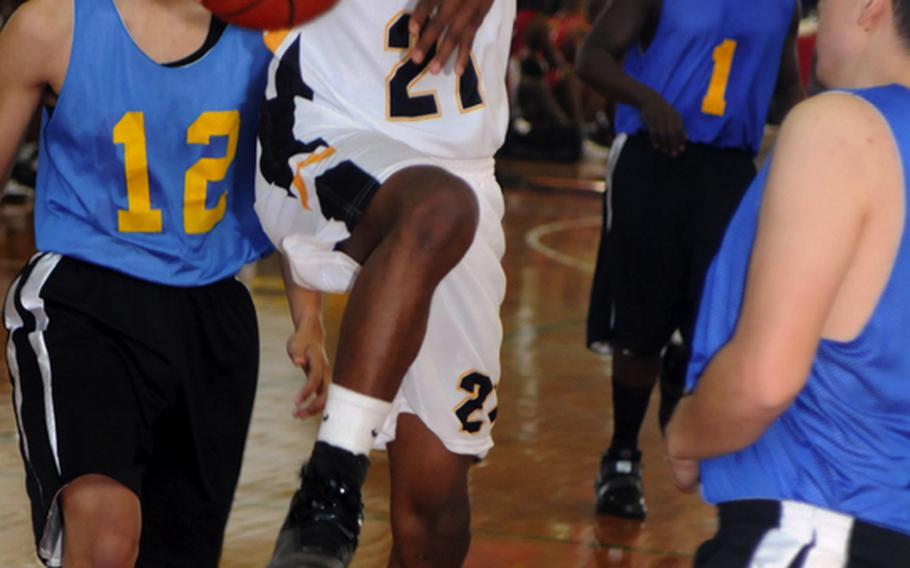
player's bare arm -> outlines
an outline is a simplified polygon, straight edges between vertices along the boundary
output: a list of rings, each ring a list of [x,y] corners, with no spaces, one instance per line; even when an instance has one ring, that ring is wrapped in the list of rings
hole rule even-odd
[[[789,111],[807,96],[800,80],[799,67],[797,55],[797,43],[801,13],[800,7],[797,3],[782,54],[780,68],[777,79],[774,96],[769,113],[768,121],[773,124],[780,124],[786,116]]]
[[[594,23],[591,31],[582,43],[576,63],[576,72],[582,80],[604,96],[638,108],[655,147],[671,155],[677,154],[684,149],[686,136],[683,123],[679,113],[652,89],[628,76],[621,65],[622,57],[635,42],[639,41],[647,44],[655,32],[662,4],[662,0],[616,0],[599,14]]]
[[[321,293],[303,288],[294,282],[286,257],[281,253],[280,263],[290,308],[294,330],[287,342],[287,351],[292,363],[303,370],[306,375],[307,380],[295,399],[294,415],[301,419],[321,412],[325,404],[328,388],[331,381],[331,370],[325,349],[325,335],[322,316],[322,306]]]
[[[493,4],[493,0],[420,0],[415,8],[410,21],[409,28],[410,34],[419,37],[412,53],[412,60],[419,65],[430,51],[433,45],[437,45],[437,51],[429,66],[430,73],[439,73],[456,50],[455,71],[458,76],[462,74],[468,63],[475,35]]]
[[[3,126],[0,136],[0,188],[4,184],[26,130],[47,89],[58,92],[62,85],[69,57],[69,48],[72,29],[72,3],[66,0],[33,0],[21,6],[0,33],[0,122]]]
[[[681,401],[667,430],[669,457],[679,460],[699,460],[738,451],[753,443],[788,408],[804,386],[821,337],[842,341],[856,338],[868,320],[888,278],[903,223],[903,201],[900,162],[887,125],[872,107],[849,95],[831,94],[809,100],[793,110],[783,125],[764,200],[739,323],[730,342],[720,350],[706,370],[695,393]],[[890,258],[880,251],[892,251]]]

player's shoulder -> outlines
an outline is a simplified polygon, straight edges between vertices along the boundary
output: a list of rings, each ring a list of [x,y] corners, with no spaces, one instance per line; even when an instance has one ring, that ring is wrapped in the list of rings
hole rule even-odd
[[[860,95],[843,91],[831,91],[810,98],[795,106],[785,119],[781,127],[780,139],[781,143],[792,142],[828,149],[834,155],[861,152],[871,144],[875,146],[883,142],[893,142],[888,122],[879,110],[871,103]]]
[[[73,27],[74,13],[73,0],[28,0],[19,7],[11,17],[4,29],[4,34],[34,49],[44,50],[67,46],[70,42]]]
[[[17,9],[0,33],[0,58],[2,58],[2,75],[9,86],[15,83],[39,84],[56,83],[61,82],[69,56],[73,30],[73,0],[28,0]]]
[[[814,191],[820,199],[848,198],[852,195],[863,198],[873,196],[877,187],[889,184],[901,169],[899,152],[891,125],[879,110],[864,98],[853,93],[834,91],[810,98],[796,106],[784,120],[776,146],[772,173],[788,173],[802,179],[816,179],[821,183],[800,183],[794,187],[788,187],[785,191]]]

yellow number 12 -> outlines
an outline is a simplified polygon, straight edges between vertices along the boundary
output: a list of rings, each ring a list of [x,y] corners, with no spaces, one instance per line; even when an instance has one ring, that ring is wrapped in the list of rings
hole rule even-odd
[[[214,209],[206,209],[208,183],[223,181],[236,154],[240,124],[239,111],[205,112],[188,128],[186,143],[208,145],[213,137],[223,136],[228,138],[226,155],[220,158],[201,158],[185,173],[184,192],[184,229],[187,234],[203,234],[212,230],[225,216],[227,193],[220,196]],[[124,146],[124,162],[128,209],[118,211],[118,231],[131,233],[158,233],[163,231],[162,210],[152,208],[147,158],[147,146],[143,112],[127,112],[113,129],[113,140],[115,144]]]
[[[730,73],[737,45],[736,41],[728,39],[714,49],[713,53],[714,69],[707,93],[702,102],[702,113],[714,116],[724,116],[726,108],[726,101],[725,97],[730,77]]]

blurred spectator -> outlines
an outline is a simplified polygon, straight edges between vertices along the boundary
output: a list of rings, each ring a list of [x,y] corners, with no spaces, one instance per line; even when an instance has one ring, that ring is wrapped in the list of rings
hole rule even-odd
[[[573,90],[574,78],[571,66],[556,48],[549,18],[557,10],[560,3],[546,0],[528,0],[519,2],[513,39],[509,80],[512,94],[512,119],[506,141],[499,155],[527,159],[544,159],[558,161],[574,161],[581,157],[582,135],[579,123],[580,109],[577,96]]]

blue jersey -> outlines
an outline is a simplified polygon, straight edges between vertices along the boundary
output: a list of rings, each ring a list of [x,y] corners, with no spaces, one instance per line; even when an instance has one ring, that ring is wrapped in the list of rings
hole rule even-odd
[[[910,331],[910,224],[905,223],[901,244],[888,284],[868,324],[853,342],[821,340],[805,386],[792,405],[752,446],[733,454],[701,462],[702,489],[705,499],[712,503],[755,498],[799,501],[844,513],[910,535],[910,350],[906,344]],[[760,205],[768,173],[767,166],[749,189],[728,228],[723,244],[707,276],[686,384],[691,390],[714,355],[732,337],[742,303],[746,276],[757,228]],[[892,86],[855,92],[879,110],[892,129],[905,172],[910,170],[910,89]],[[905,180],[908,204],[910,200],[910,180]]]
[[[228,27],[215,45],[202,57],[182,67],[169,67],[155,63],[133,42],[111,0],[76,0],[72,47],[66,78],[53,112],[45,112],[41,135],[35,218],[37,248],[94,263],[145,280],[173,286],[201,286],[234,275],[244,265],[271,249],[254,212],[255,134],[270,54],[260,34]]]
[[[786,38],[797,8],[797,0],[764,0],[760,2],[746,2],[739,0],[664,0],[654,40],[644,51],[637,43],[625,54],[625,70],[627,75],[659,93],[682,117],[689,142],[758,152],[777,77]],[[616,113],[616,132],[632,134],[645,129],[638,109],[620,104]]]

